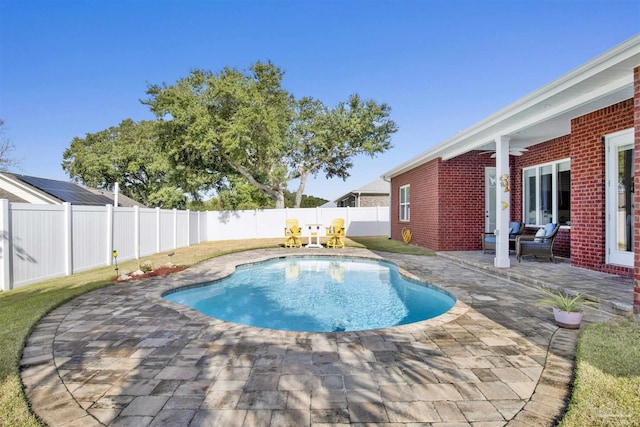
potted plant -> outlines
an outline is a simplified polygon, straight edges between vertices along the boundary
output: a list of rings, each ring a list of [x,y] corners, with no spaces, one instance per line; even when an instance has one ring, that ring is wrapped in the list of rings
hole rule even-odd
[[[582,295],[578,294],[573,296],[561,291],[554,291],[547,289],[538,287],[538,289],[548,295],[550,298],[540,299],[539,302],[552,306],[556,325],[563,328],[574,329],[578,329],[580,326],[584,306],[591,305],[596,305],[597,303],[590,301],[586,301]]]

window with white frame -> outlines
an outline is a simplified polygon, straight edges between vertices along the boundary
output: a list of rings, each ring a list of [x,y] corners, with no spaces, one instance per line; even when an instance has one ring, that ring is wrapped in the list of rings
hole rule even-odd
[[[523,169],[523,217],[526,224],[541,225],[552,222],[561,225],[570,225],[570,159],[564,159],[559,161],[547,163]]]
[[[404,186],[400,187],[399,220],[408,222],[410,219],[410,188],[409,184]]]

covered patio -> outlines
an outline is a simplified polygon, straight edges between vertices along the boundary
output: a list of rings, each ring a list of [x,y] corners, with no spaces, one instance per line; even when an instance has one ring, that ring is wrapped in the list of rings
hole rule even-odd
[[[634,210],[640,196],[634,189],[639,180],[637,151],[640,143],[640,35],[636,35],[433,147],[383,174],[392,184],[391,237],[402,241],[402,229],[410,228],[414,244],[439,252],[474,251],[481,248],[480,234],[495,233],[495,252],[491,262],[496,269],[513,270],[504,275],[515,277],[521,268],[510,255],[509,224],[513,221],[525,224],[527,234],[533,234],[548,224],[555,224],[559,227],[553,255],[567,257],[571,265],[596,271],[616,274],[622,284],[635,276],[635,294],[632,288],[622,306],[633,305],[636,313],[640,314],[639,260],[640,252],[640,222]],[[590,289],[591,298],[598,300],[600,291],[606,295],[607,287]],[[484,257],[478,264],[487,267]]]

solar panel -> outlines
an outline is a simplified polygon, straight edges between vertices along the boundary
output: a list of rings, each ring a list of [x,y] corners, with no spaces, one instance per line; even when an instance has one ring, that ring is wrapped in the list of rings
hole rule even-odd
[[[20,180],[41,190],[42,191],[63,201],[75,205],[102,206],[109,204],[113,204],[112,200],[105,196],[94,193],[74,183],[22,175],[14,175]]]

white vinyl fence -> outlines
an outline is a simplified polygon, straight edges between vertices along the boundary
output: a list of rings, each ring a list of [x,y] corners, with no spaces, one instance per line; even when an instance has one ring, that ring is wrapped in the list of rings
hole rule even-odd
[[[363,236],[390,235],[389,207],[282,209],[198,212],[147,208],[115,208],[110,205],[100,207],[69,205],[38,205],[22,203],[11,203],[3,198],[0,202],[0,289],[6,291],[40,281],[113,264],[112,252],[117,249],[119,262],[209,241],[284,237],[284,225],[287,218],[297,218],[303,229],[303,239],[310,233],[306,224],[320,224],[320,236],[334,218],[345,218],[346,236]]]

